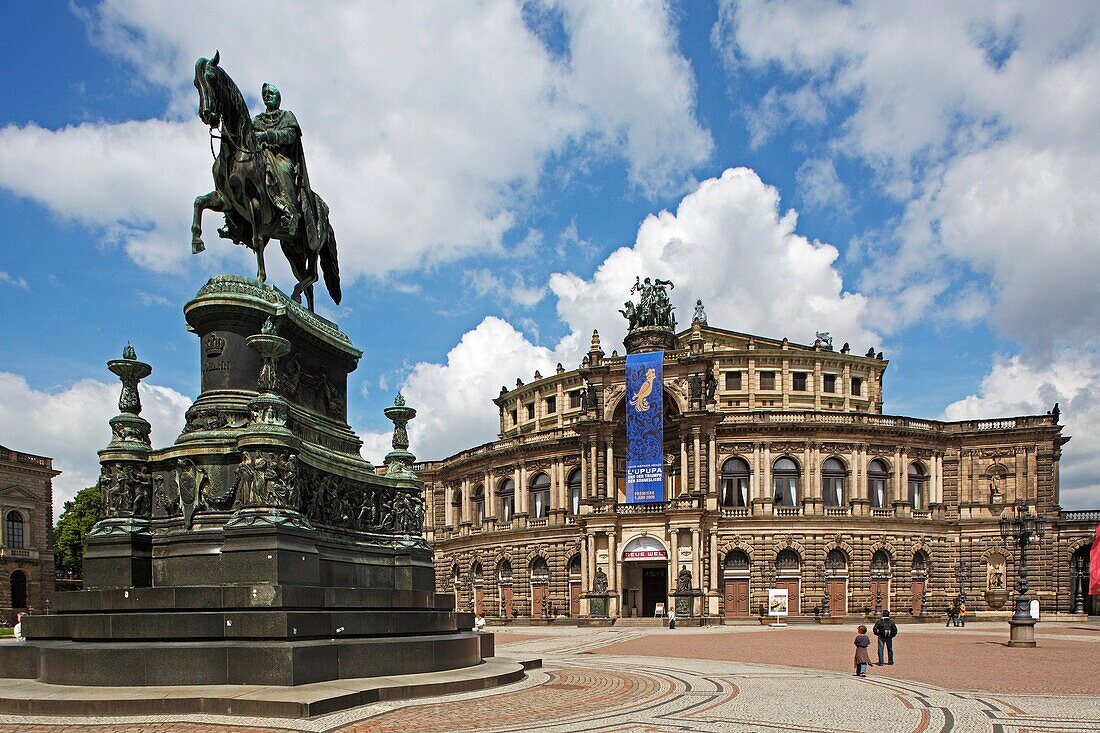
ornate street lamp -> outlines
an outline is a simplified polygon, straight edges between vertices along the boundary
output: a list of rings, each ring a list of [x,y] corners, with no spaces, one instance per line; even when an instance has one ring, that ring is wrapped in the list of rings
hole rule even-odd
[[[1013,544],[1019,548],[1019,561],[1017,575],[1015,609],[1010,622],[1010,637],[1009,646],[1035,647],[1034,628],[1036,621],[1031,615],[1031,600],[1028,596],[1029,585],[1027,579],[1026,548],[1034,540],[1044,537],[1046,521],[1044,516],[1031,513],[1023,500],[1016,502],[1014,514],[1002,513],[1000,520],[1000,533],[1006,548],[1011,549]]]
[[[1075,559],[1074,589],[1073,614],[1085,614],[1085,605],[1084,590],[1086,579],[1086,574],[1084,568],[1084,557],[1079,554]]]
[[[956,579],[958,586],[958,593],[955,600],[960,604],[965,602],[967,598],[966,591],[969,575],[968,570],[961,561],[956,566]]]
[[[823,566],[821,574],[823,591],[821,608],[822,614],[826,618],[831,617],[830,597],[828,585],[829,574],[828,573],[828,560],[826,560],[825,566]]]

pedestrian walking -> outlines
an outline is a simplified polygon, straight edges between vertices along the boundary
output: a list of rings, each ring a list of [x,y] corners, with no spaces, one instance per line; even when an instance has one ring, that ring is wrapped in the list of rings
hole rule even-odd
[[[884,646],[888,653],[888,665],[894,665],[894,655],[892,645],[893,638],[897,636],[898,629],[895,623],[890,616],[889,611],[883,611],[882,618],[873,626],[873,632],[878,639],[877,652],[878,650],[878,666],[883,666],[884,660],[883,656]]]
[[[860,625],[857,629],[857,635],[854,640],[855,650],[854,662],[855,666],[855,676],[866,677],[866,673],[867,667],[870,663],[869,648],[870,644],[870,640],[866,633],[867,629],[865,625]]]
[[[676,629],[676,621],[675,612],[670,610],[668,614],[668,627],[671,631]]]
[[[959,606],[958,614],[957,619],[957,625],[964,627],[966,623],[967,611],[965,602],[961,602]]]
[[[949,606],[947,616],[948,618],[946,626],[949,627],[956,626],[957,622],[958,608],[956,602],[952,602]]]

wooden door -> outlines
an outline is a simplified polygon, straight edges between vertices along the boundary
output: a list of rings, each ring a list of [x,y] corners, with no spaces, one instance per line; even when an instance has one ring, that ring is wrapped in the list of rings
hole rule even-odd
[[[912,611],[913,615],[920,615],[923,603],[923,597],[925,580],[912,581],[911,590],[911,597]]]
[[[786,589],[788,592],[788,612],[790,616],[800,615],[800,605],[799,588],[800,584],[798,580],[780,580],[776,582],[776,589]]]
[[[887,610],[892,610],[890,606],[889,585],[889,581],[884,579],[872,579],[871,584],[870,607],[873,612]]]
[[[830,579],[828,582],[828,587],[827,591],[830,604],[830,614],[836,616],[847,614],[847,579]]]
[[[531,586],[532,590],[531,596],[532,600],[532,606],[530,610],[530,617],[535,618],[541,618],[545,609],[548,615],[549,611],[548,606],[544,609],[544,603],[548,603],[548,585],[542,584],[536,584]]]
[[[513,589],[509,586],[503,586],[501,589],[501,609],[500,613],[502,618],[513,618]]]
[[[474,610],[476,614],[484,615],[484,588],[481,586],[475,586],[474,605]]]
[[[575,618],[580,616],[580,606],[581,586],[580,582],[571,582],[569,585],[570,598],[569,609],[569,613],[571,617]]]
[[[749,592],[749,583],[747,579],[727,579],[725,583],[724,600],[724,614],[725,618],[748,617],[750,613]]]

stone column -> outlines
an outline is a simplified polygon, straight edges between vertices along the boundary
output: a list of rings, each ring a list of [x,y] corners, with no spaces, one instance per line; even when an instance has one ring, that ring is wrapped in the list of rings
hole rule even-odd
[[[609,582],[610,586],[609,590],[613,595],[617,593],[620,587],[619,574],[619,564],[616,557],[617,541],[616,532],[613,530],[608,532],[608,542]]]
[[[590,486],[591,496],[598,496],[598,466],[597,453],[598,449],[597,442],[595,438],[590,441],[589,450]]]
[[[463,478],[462,483],[462,495],[460,523],[471,522],[472,517],[470,491],[471,491],[470,483],[468,478]]]
[[[592,591],[591,584],[595,574],[596,566],[597,546],[598,542],[596,533],[587,534],[588,542],[588,552],[586,562],[588,569],[588,579],[589,585],[588,590]]]
[[[716,436],[713,429],[709,436],[707,461],[708,465],[708,495],[716,496],[718,491],[717,476],[717,457]]]
[[[618,498],[617,490],[615,482],[614,459],[613,441],[609,439],[606,443],[606,465],[605,469],[607,492],[607,496],[617,502]]]
[[[587,531],[580,537],[581,571],[581,592],[586,593],[591,590],[588,557],[588,549],[589,541]]]
[[[485,513],[487,517],[497,517],[498,513],[496,487],[490,472],[486,471],[483,475],[483,481],[485,489],[485,493],[486,509]]]
[[[526,511],[526,506],[524,502],[524,493],[521,481],[521,471],[518,466],[513,469],[513,475],[512,479],[514,488],[513,493],[514,506],[513,515],[513,521],[515,521],[515,515]]]
[[[587,499],[593,496],[589,487],[590,482],[588,468],[587,448],[586,441],[582,441],[580,453],[581,481],[581,493],[582,499]]]
[[[687,435],[681,434],[680,442],[681,456],[680,464],[681,466],[681,473],[680,494],[682,495],[688,491],[689,481],[689,470],[687,446]]]
[[[710,591],[719,591],[719,585],[718,546],[717,542],[718,534],[716,529],[711,529],[709,533],[710,574],[709,572],[710,584]]]
[[[670,542],[671,568],[668,577],[668,592],[671,593],[675,591],[676,587],[676,577],[679,570],[679,529],[674,528],[670,530]]]
[[[453,486],[450,484],[445,484],[444,488],[445,494],[444,498],[445,504],[445,523],[447,527],[457,527],[457,522],[454,518],[453,503]]]
[[[697,493],[701,491],[701,457],[700,453],[701,443],[700,428],[693,426],[692,431],[693,472],[693,490]]]
[[[700,538],[700,532],[699,528],[691,528],[692,555],[692,576],[695,589],[702,585],[701,572],[702,574],[702,564]]]

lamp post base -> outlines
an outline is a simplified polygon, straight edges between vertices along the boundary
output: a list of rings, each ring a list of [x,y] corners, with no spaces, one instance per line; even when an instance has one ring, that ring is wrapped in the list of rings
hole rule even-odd
[[[1034,619],[1019,620],[1010,619],[1010,639],[1007,646],[1014,647],[1036,647],[1034,629],[1036,622]]]

